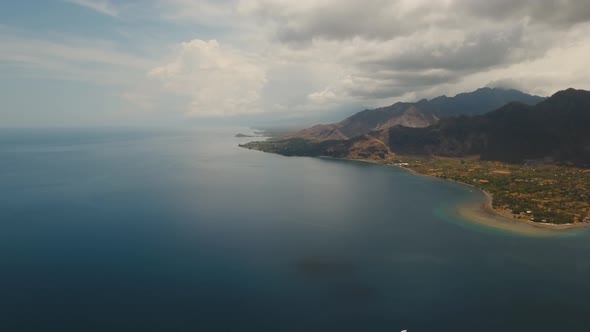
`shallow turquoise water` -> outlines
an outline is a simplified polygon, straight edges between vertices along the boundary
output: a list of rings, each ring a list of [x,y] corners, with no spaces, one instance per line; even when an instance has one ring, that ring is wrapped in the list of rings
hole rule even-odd
[[[584,230],[565,236],[542,238],[521,236],[475,226],[451,213],[449,207],[477,198],[478,193],[460,185],[415,176],[398,169],[360,163],[308,158],[289,158],[237,148],[238,143],[249,141],[232,137],[242,128],[200,130],[74,129],[0,130],[0,331],[402,331],[587,331],[590,324],[590,234]]]

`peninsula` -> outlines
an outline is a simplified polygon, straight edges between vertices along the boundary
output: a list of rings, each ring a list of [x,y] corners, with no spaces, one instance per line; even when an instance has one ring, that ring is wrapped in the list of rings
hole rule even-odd
[[[441,97],[416,103],[399,103],[386,108],[363,111],[337,124],[317,126],[264,141],[247,143],[241,147],[290,156],[318,156],[369,161],[382,164],[403,167],[417,173],[464,183],[485,191],[493,198],[492,207],[499,214],[509,219],[542,225],[559,225],[578,226],[590,223],[590,92],[572,89],[561,91],[546,99],[527,95],[513,90],[481,89],[474,92],[451,97]],[[489,106],[489,100],[506,104]],[[490,106],[497,106],[495,110],[489,111]],[[466,107],[465,98],[471,102]],[[445,107],[440,107],[442,99]]]

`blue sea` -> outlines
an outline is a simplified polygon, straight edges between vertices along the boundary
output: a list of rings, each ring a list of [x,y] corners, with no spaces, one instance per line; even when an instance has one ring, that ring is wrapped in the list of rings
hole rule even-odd
[[[180,331],[367,332],[408,332],[590,331],[590,232],[581,230],[540,237],[503,232],[475,225],[451,212],[453,207],[483,197],[473,189],[453,183],[417,176],[396,168],[353,162],[311,158],[291,158],[238,148],[250,139],[233,137],[245,128],[123,129],[0,129],[0,332]]]

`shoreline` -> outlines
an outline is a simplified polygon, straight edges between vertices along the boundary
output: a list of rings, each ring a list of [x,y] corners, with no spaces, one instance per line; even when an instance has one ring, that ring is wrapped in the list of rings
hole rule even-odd
[[[511,218],[499,211],[493,208],[493,195],[486,191],[471,184],[449,179],[445,179],[448,181],[475,189],[483,193],[485,200],[476,204],[472,203],[458,206],[454,209],[460,216],[477,224],[482,224],[489,227],[521,233],[529,235],[543,235],[543,231],[555,234],[557,232],[577,229],[590,228],[590,223],[564,224],[540,223],[527,220]],[[353,161],[368,163],[401,169],[410,173],[413,175],[425,177],[433,179],[444,180],[435,176],[420,173],[412,169],[397,165],[386,164],[375,160],[346,158],[338,158],[323,156],[318,158],[327,159]],[[542,232],[534,232],[534,230],[540,231]]]

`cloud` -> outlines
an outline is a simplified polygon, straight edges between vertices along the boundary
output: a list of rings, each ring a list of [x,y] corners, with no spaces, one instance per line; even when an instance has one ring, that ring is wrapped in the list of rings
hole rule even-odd
[[[444,10],[444,2],[436,2],[420,0],[376,0],[367,2],[352,0],[336,0],[316,1],[304,0],[295,2],[290,1],[255,0],[249,2],[248,6],[243,7],[248,14],[255,15],[267,21],[273,22],[276,28],[275,35],[281,42],[307,42],[317,39],[342,40],[358,37],[370,39],[389,39],[410,34],[421,25],[435,24],[441,20],[441,16],[435,13]]]
[[[590,2],[583,0],[523,0],[519,1],[503,0],[488,1],[470,0],[455,0],[453,7],[457,12],[463,15],[476,16],[480,18],[502,22],[503,21],[524,18],[528,19],[534,24],[557,27],[570,27],[577,24],[590,21]]]
[[[557,75],[539,64],[557,49],[563,49],[567,55],[582,38],[580,34],[590,19],[590,5],[582,0],[539,1],[525,0],[517,2],[504,0],[489,2],[474,0],[378,0],[367,2],[352,0],[233,0],[216,1],[206,0],[160,0],[166,19],[188,21],[222,30],[217,43],[195,40],[185,43],[173,57],[152,71],[149,76],[165,86],[166,90],[191,100],[187,107],[193,115],[231,115],[254,112],[303,112],[360,104],[378,106],[404,98],[430,97],[473,89],[490,84],[510,84],[531,91],[540,91],[537,84],[529,89],[524,78],[510,79],[505,72],[507,68],[517,68],[537,78],[544,71],[549,78]],[[212,58],[231,59],[232,66],[219,66]],[[574,80],[573,72],[564,74],[558,81]],[[582,61],[577,60],[576,67],[585,72]],[[532,73],[526,69],[534,64],[538,73]],[[206,70],[200,67],[203,62],[213,64]]]
[[[182,44],[171,61],[164,65],[152,69],[149,73],[149,77],[160,82],[164,88],[173,93],[190,98],[190,106],[187,113],[196,116],[223,116],[261,112],[260,105],[260,95],[266,81],[266,72],[259,59],[244,52],[227,46],[222,46],[215,40],[205,41],[197,39]]]
[[[255,16],[264,21],[274,23],[275,37],[282,42],[309,42],[319,39],[342,40],[358,37],[369,39],[377,39],[386,40],[405,36],[434,27],[438,30],[457,29],[477,29],[491,23],[501,24],[524,20],[532,24],[548,26],[555,28],[566,28],[590,20],[590,4],[585,0],[524,0],[520,1],[504,0],[487,1],[475,0],[448,0],[444,1],[414,0],[376,0],[368,2],[353,0],[327,0],[323,1],[303,0],[298,1],[276,0],[246,0],[240,1],[242,12]]]
[[[590,24],[583,24],[563,35],[562,40],[546,52],[544,56],[530,61],[513,63],[490,72],[479,72],[465,78],[461,86],[485,85],[515,88],[546,96],[552,94],[557,91],[571,87],[590,90],[590,69],[587,65],[587,56],[590,52]]]
[[[302,57],[307,52],[312,59],[329,59],[340,66],[342,73],[324,87],[308,94],[308,101],[316,103],[337,102],[347,103],[354,99],[364,100],[371,105],[411,94],[446,93],[451,86],[460,86],[473,75],[494,77],[494,72],[519,64],[525,64],[544,59],[549,51],[562,47],[565,39],[575,44],[576,37],[569,32],[582,30],[590,19],[590,4],[585,1],[499,1],[489,2],[461,0],[447,1],[377,1],[366,3],[351,0],[333,1],[300,1],[296,2],[259,0],[249,7],[252,13],[263,19],[263,26],[272,30],[276,43],[289,47],[292,53]],[[475,89],[493,80],[489,79],[467,89]],[[582,63],[577,61],[577,67],[583,68]]]
[[[114,17],[116,17],[120,14],[118,8],[108,1],[104,0],[62,0],[65,2],[73,4],[84,7],[102,14]]]
[[[108,85],[121,85],[130,84],[138,77],[142,76],[154,64],[150,59],[119,50],[112,43],[98,40],[85,40],[69,39],[58,41],[33,39],[21,37],[4,37],[0,33],[0,63],[10,64],[13,68],[18,68],[29,76],[36,77],[48,77],[64,80],[75,80]]]
[[[523,30],[517,27],[512,29],[492,30],[483,30],[465,33],[456,38],[447,35],[442,40],[436,38],[433,33],[419,34],[414,35],[397,43],[393,52],[387,52],[373,60],[363,61],[362,65],[375,69],[394,68],[400,70],[442,69],[456,71],[463,71],[478,70],[495,66],[512,60],[515,50],[523,48]],[[440,36],[440,32],[435,34]]]
[[[501,79],[497,79],[493,80],[486,84],[486,87],[494,88],[509,89],[514,89],[519,90],[526,89],[526,88],[525,84],[518,79],[516,78],[499,78]]]
[[[590,42],[590,3],[585,0],[503,0],[491,1],[469,0],[377,0],[365,2],[356,0],[168,0],[131,1],[124,4],[110,0],[64,0],[108,15],[120,17],[125,26],[124,30],[143,27],[146,22],[158,27],[158,35],[146,37],[145,31],[132,30],[122,41],[105,42],[77,40],[0,38],[0,61],[26,70],[29,75],[38,75],[38,68],[59,78],[78,79],[122,86],[119,97],[135,108],[178,112],[192,116],[230,116],[259,113],[266,115],[294,116],[350,107],[377,107],[401,100],[407,101],[472,90],[482,86],[518,87],[526,91],[546,95],[570,86],[590,89],[590,69],[586,66]]]

